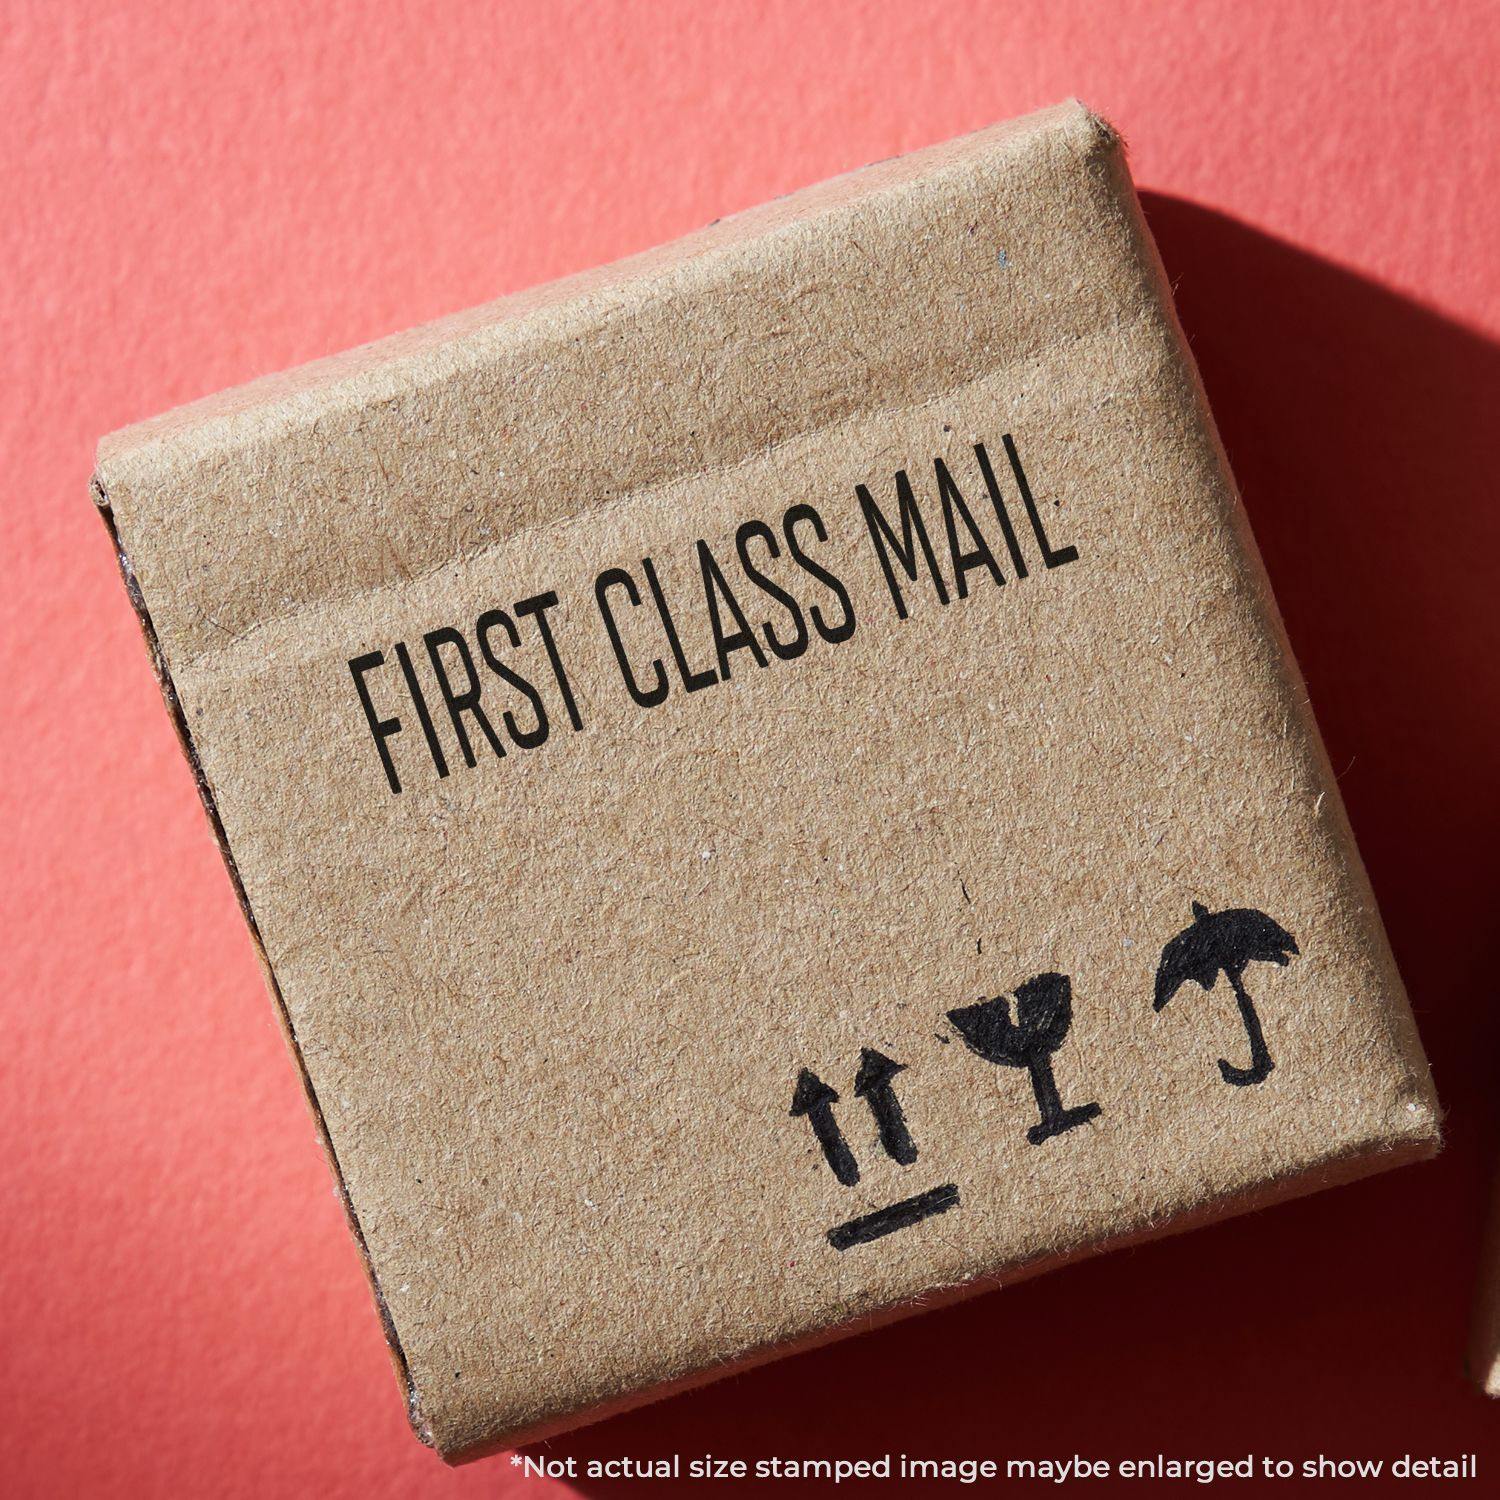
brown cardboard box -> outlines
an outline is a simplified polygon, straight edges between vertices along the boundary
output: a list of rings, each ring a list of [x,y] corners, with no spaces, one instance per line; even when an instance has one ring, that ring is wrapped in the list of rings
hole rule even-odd
[[[168,697],[243,898],[374,1282],[417,1432],[449,1457],[542,1431],[902,1308],[1431,1153],[1438,1128],[1428,1073],[1344,815],[1112,131],[1072,103],[802,192],[658,251],[190,407],[104,440],[96,485]]]

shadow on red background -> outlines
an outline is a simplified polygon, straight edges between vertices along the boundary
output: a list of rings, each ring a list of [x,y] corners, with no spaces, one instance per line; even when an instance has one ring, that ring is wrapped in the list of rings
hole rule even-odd
[[[1173,1240],[1121,1253],[743,1375],[527,1451],[580,1458],[631,1455],[1016,1457],[1318,1457],[1478,1453],[1481,1465],[1500,1464],[1500,1411],[1465,1383],[1462,1362],[1496,1111],[1497,1044],[1495,843],[1500,656],[1496,570],[1500,512],[1493,500],[1500,349],[1423,308],[1244,225],[1180,200],[1147,194],[1146,208],[1291,635],[1414,1004],[1448,1117],[1446,1153],[1433,1162]],[[626,1492],[623,1483],[577,1480],[590,1493]]]

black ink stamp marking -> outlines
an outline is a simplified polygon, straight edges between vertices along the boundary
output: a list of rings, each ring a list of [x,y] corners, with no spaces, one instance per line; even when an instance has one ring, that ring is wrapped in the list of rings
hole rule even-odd
[[[860,1177],[859,1168],[842,1135],[833,1114],[832,1106],[839,1101],[840,1095],[809,1069],[804,1068],[799,1075],[790,1110],[791,1117],[806,1116],[827,1163],[839,1182],[846,1186],[856,1185]]]
[[[855,1096],[863,1099],[870,1110],[882,1150],[902,1168],[916,1163],[918,1152],[894,1088],[894,1079],[907,1066],[870,1047],[863,1048],[854,1083]],[[849,1188],[860,1183],[860,1170],[835,1119],[834,1108],[841,1096],[808,1068],[799,1072],[789,1116],[806,1117],[829,1168],[841,1184]],[[840,1252],[910,1226],[955,1207],[959,1201],[958,1187],[951,1182],[842,1223],[826,1232],[831,1247]]]
[[[882,1147],[891,1158],[902,1165],[910,1165],[917,1160],[917,1149],[906,1124],[903,1111],[892,1086],[895,1075],[905,1070],[904,1065],[871,1048],[864,1048],[861,1054],[860,1066],[854,1084],[854,1095],[865,1098],[874,1118]]]
[[[1072,1024],[1071,982],[1065,974],[1046,973],[1027,980],[1015,990],[1016,1012],[1014,1021],[1005,995],[946,1012],[970,1050],[993,1065],[1028,1069],[1041,1119],[1026,1131],[1028,1142],[1037,1146],[1098,1116],[1103,1111],[1097,1102],[1064,1108],[1054,1077],[1051,1056],[1063,1045]]]
[[[943,1213],[959,1204],[959,1189],[950,1182],[834,1227],[827,1232],[828,1241],[834,1249],[841,1252]]]
[[[1167,943],[1162,953],[1155,980],[1154,1009],[1159,1012],[1183,984],[1192,981],[1206,991],[1212,989],[1220,972],[1229,979],[1251,1047],[1250,1067],[1241,1069],[1220,1058],[1219,1066],[1224,1082],[1236,1086],[1258,1085],[1268,1077],[1275,1065],[1265,1040],[1258,1012],[1242,981],[1243,971],[1252,962],[1268,962],[1285,967],[1300,951],[1295,938],[1265,913],[1252,909],[1227,909],[1214,914],[1196,900],[1192,905],[1194,923]]]
[[[1027,1141],[1036,1146],[1098,1117],[1103,1111],[1098,1101],[1065,1107],[1055,1078],[1053,1059],[1068,1038],[1073,1020],[1072,985],[1068,975],[1052,972],[1035,975],[1014,989],[1015,1012],[1005,994],[945,1013],[968,1049],[992,1065],[1027,1070],[1040,1117],[1026,1132]],[[1221,1058],[1218,1064],[1225,1083],[1241,1087],[1262,1083],[1275,1067],[1254,1002],[1243,983],[1244,970],[1253,962],[1287,965],[1300,950],[1294,937],[1265,913],[1244,907],[1212,913],[1195,900],[1192,925],[1165,944],[1156,973],[1154,1005],[1158,1013],[1186,982],[1211,991],[1221,973],[1229,979],[1250,1044],[1250,1066],[1240,1068]],[[895,1079],[907,1066],[873,1048],[864,1047],[853,1083],[854,1095],[869,1107],[882,1150],[902,1168],[916,1163],[918,1151],[895,1091]],[[947,1183],[837,1224],[825,1233],[831,1247],[839,1253],[944,1213],[960,1204],[958,1185]],[[798,1074],[789,1115],[806,1118],[830,1170],[844,1187],[859,1184],[861,1172],[833,1114],[841,1095],[808,1068]],[[951,1040],[939,1032],[933,1035],[942,1044]]]

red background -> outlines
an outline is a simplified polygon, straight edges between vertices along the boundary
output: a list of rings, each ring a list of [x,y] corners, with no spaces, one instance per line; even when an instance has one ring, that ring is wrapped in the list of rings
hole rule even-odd
[[[0,1041],[0,1363],[7,1399],[0,1486],[10,1494],[406,1495],[548,1491],[499,1460],[451,1473],[409,1436],[369,1296],[225,878],[85,489],[98,434],[191,397],[651,244],[807,182],[1076,93],[1122,128],[1272,574],[1450,1111],[1450,1146],[1440,1161],[1058,1275],[720,1384],[552,1444],[552,1453],[1183,1455],[1383,1456],[1467,1450],[1500,1467],[1500,1411],[1464,1386],[1461,1361],[1495,1107],[1496,586],[1500,179],[1493,121],[1500,14],[1482,3],[976,4],[324,5],[5,4],[0,42],[3,444],[3,1019]]]

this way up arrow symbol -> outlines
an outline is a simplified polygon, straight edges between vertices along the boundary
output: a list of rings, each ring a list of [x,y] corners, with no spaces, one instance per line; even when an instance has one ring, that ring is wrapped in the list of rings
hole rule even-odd
[[[803,1068],[798,1078],[790,1111],[793,1117],[806,1116],[829,1167],[839,1182],[847,1187],[857,1184],[860,1176],[858,1166],[840,1131],[831,1107],[839,1101],[840,1095],[809,1069]]]
[[[917,1150],[906,1124],[901,1106],[894,1093],[893,1078],[906,1066],[869,1047],[862,1050],[860,1065],[854,1085],[855,1095],[865,1098],[874,1117],[882,1146],[890,1157],[902,1165],[912,1164],[917,1158]]]

